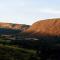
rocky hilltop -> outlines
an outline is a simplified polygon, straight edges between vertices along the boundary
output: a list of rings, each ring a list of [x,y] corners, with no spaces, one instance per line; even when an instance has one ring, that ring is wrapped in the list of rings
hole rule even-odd
[[[26,33],[31,36],[38,36],[36,37],[45,36],[60,36],[60,18],[56,18],[54,19],[50,19],[42,20],[38,21],[33,24],[32,25],[29,29],[27,29]]]
[[[0,38],[5,39],[5,40],[8,39],[8,40],[11,39],[15,40],[18,39],[22,39],[19,37],[22,37],[22,35],[25,35],[21,33],[30,27],[30,25],[21,24],[17,24],[7,23],[1,23],[0,21]]]
[[[29,28],[31,26],[23,24],[18,24],[6,23],[1,23],[0,21],[0,28],[12,29],[19,30],[24,30]]]

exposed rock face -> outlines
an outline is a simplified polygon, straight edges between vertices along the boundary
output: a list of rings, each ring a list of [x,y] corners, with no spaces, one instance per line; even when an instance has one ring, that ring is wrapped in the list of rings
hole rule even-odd
[[[10,29],[14,29],[19,30],[17,29],[21,30],[24,30],[29,28],[31,26],[23,24],[18,24],[6,23],[0,23],[0,28],[5,28]]]
[[[39,21],[33,24],[26,32],[29,34],[31,35],[29,36],[39,36],[37,37],[42,36],[60,36],[60,19],[59,18],[57,19],[48,19]]]

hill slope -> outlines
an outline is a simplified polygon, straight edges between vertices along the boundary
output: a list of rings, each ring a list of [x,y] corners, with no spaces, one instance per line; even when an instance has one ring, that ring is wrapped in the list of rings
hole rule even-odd
[[[0,28],[5,28],[10,29],[14,29],[19,30],[17,29],[21,30],[24,30],[30,27],[29,25],[22,24],[18,24],[6,23],[1,23],[0,21]]]
[[[31,26],[23,24],[18,24],[6,23],[1,23],[0,21],[0,38],[7,39],[11,39],[11,38],[15,40],[15,38],[19,37],[17,38],[20,39],[20,36],[23,34],[20,34]]]
[[[27,29],[26,33],[27,33],[31,36],[38,36],[36,37],[45,36],[60,36],[60,18],[56,19],[58,18],[54,19],[49,19],[43,20],[36,22],[28,29]]]

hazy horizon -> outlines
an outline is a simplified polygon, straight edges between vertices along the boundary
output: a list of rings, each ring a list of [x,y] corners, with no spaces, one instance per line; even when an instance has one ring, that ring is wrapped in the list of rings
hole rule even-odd
[[[47,0],[49,1],[45,0],[1,0],[0,3],[0,22],[14,23],[25,24],[29,24],[30,25],[35,22],[42,19],[56,18],[60,18],[60,0]]]

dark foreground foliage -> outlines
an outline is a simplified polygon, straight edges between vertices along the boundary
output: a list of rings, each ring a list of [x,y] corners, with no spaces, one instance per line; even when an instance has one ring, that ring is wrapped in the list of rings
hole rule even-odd
[[[37,40],[28,40],[22,39],[20,40],[21,39],[14,40],[10,40],[6,39],[8,40],[0,38],[0,60],[60,60],[60,37],[45,37],[43,38],[39,38],[39,40],[35,41]],[[30,50],[33,49],[35,50]],[[1,44],[2,44],[2,45],[1,46]],[[14,46],[15,46],[15,47],[14,48]]]
[[[9,46],[5,45],[4,47],[4,45],[0,45],[0,60],[30,60],[32,57],[33,56],[35,55],[35,51],[26,49],[14,47]]]
[[[41,53],[34,51],[36,50],[31,50],[23,48],[19,48],[15,46],[11,46],[5,45],[0,44],[0,60],[60,60],[60,49],[59,48],[57,49],[41,49],[43,50],[39,52]]]

